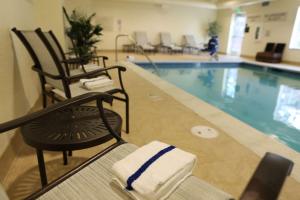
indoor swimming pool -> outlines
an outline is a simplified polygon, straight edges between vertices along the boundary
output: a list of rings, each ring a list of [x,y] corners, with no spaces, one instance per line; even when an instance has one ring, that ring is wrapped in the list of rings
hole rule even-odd
[[[156,63],[159,71],[158,75],[163,79],[171,83],[195,96],[235,117],[266,134],[279,140],[293,149],[300,152],[300,74],[243,63]],[[151,64],[145,63],[136,63],[140,66],[149,71],[154,72],[156,71]]]

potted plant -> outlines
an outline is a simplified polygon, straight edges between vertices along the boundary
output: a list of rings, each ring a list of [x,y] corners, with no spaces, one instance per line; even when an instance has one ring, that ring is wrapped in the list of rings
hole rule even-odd
[[[81,58],[83,63],[87,63],[92,59],[94,52],[95,44],[100,41],[99,37],[103,34],[102,33],[103,28],[98,24],[95,25],[91,23],[94,16],[95,18],[95,13],[89,16],[86,15],[78,12],[75,10],[73,10],[71,16],[67,18],[70,24],[70,26],[66,31],[67,36],[70,38],[73,44],[73,48],[72,49],[76,55],[80,58]]]
[[[221,31],[221,26],[217,23],[219,22],[215,21],[210,23],[209,22],[207,32],[210,37],[218,36],[218,35]]]

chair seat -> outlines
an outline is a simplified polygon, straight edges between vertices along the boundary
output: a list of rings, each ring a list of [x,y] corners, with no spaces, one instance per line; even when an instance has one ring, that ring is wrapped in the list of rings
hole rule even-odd
[[[282,57],[282,54],[278,53],[266,52],[258,52],[257,55],[257,57],[272,58],[278,58]]]
[[[124,144],[119,146],[92,163],[71,177],[44,194],[38,199],[43,200],[51,199],[52,200],[76,199],[103,200],[129,200],[130,198],[120,189],[112,183],[112,165],[137,149],[137,146],[130,144]],[[193,176],[191,176],[184,181],[167,199],[170,200],[221,200],[227,200],[231,198],[231,196],[201,180]]]
[[[146,44],[141,46],[143,47],[142,48],[145,50],[153,50],[156,48],[150,45]]]
[[[186,48],[199,49],[201,48],[197,46],[192,46],[188,45],[184,47]]]
[[[99,66],[95,64],[88,64],[84,65],[84,70],[85,68],[86,72],[89,72],[101,69],[103,69],[103,67],[101,66]],[[70,74],[71,76],[78,75],[84,73],[83,69],[80,66],[78,69],[74,69],[70,70]]]
[[[258,52],[256,56],[256,60],[258,61],[272,63],[280,63],[282,59],[282,55],[281,53],[265,52]]]
[[[173,45],[168,46],[173,50],[177,51],[181,51],[183,48],[179,46]]]
[[[107,86],[91,90],[86,89],[82,87],[81,87],[79,82],[77,82],[69,85],[71,93],[71,97],[74,97],[91,92],[106,92],[117,88],[117,87],[113,85],[109,86]],[[64,91],[56,88],[55,88],[51,91],[58,95],[64,98],[67,98]]]

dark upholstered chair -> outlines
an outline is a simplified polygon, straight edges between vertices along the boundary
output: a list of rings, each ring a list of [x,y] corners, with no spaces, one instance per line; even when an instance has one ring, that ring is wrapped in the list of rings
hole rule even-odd
[[[272,63],[280,63],[282,60],[283,53],[285,48],[286,44],[282,43],[278,43],[275,47],[275,44],[273,43],[267,43],[266,47],[264,52],[258,52],[256,56],[256,60],[258,61]]]

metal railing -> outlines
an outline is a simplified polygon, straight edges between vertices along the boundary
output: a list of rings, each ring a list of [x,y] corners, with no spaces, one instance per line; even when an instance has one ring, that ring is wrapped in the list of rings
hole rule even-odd
[[[134,45],[136,50],[142,54],[153,67],[155,71],[157,74],[158,76],[159,74],[159,69],[158,67],[145,52],[143,48],[139,45],[137,45],[137,43],[130,35],[124,34],[120,34],[115,37],[115,61],[118,62],[118,39],[121,37],[126,37],[132,42],[133,42]]]

